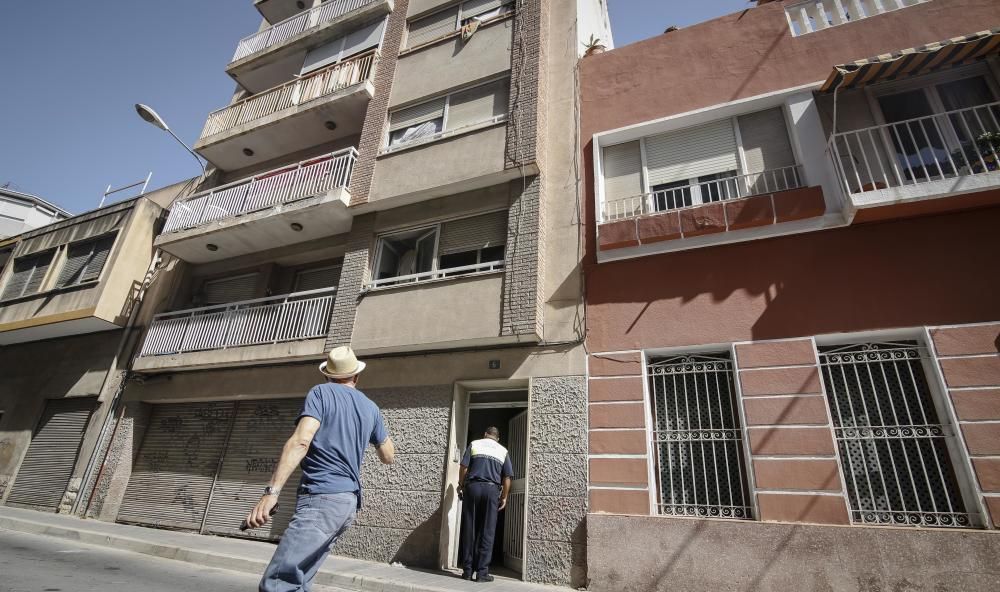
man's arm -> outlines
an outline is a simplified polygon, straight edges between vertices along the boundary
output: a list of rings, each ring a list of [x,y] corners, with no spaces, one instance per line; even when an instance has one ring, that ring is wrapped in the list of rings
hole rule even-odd
[[[381,462],[388,465],[394,463],[395,448],[390,436],[386,438],[380,445],[376,446],[377,453]]]
[[[501,496],[498,511],[501,511],[505,509],[512,482],[512,477],[504,477],[503,482]]]
[[[269,485],[276,490],[280,489],[298,466],[306,455],[313,439],[320,426],[320,422],[315,417],[303,416],[298,422],[295,432],[285,443],[279,462],[272,475]],[[246,521],[252,529],[263,525],[268,521],[270,512],[277,502],[277,495],[263,495],[258,503],[248,515]]]

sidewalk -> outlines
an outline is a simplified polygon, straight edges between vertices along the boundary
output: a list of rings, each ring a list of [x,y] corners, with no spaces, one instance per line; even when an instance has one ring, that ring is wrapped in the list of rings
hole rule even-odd
[[[262,573],[274,549],[274,545],[269,543],[202,535],[80,519],[75,517],[0,506],[0,529],[50,536],[206,566],[257,574]],[[563,588],[525,583],[501,577],[488,586],[462,580],[456,575],[443,572],[433,572],[330,556],[315,580],[317,584],[362,592],[485,592],[558,592],[568,590]]]

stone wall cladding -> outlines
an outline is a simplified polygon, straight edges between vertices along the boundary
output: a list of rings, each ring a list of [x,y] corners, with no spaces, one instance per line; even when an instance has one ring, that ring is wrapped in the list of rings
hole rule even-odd
[[[394,8],[389,17],[381,48],[381,52],[374,80],[374,95],[368,105],[358,145],[358,157],[353,170],[350,188],[351,206],[367,203],[379,149],[381,148],[387,125],[387,117],[392,85],[403,35],[406,28],[406,17],[409,0],[395,0]]]
[[[528,508],[527,512],[527,543],[525,553],[525,580],[575,587],[586,584],[586,534],[585,521],[587,509],[587,401],[585,376],[532,378],[530,400]]]
[[[362,289],[368,278],[375,219],[375,213],[354,218],[348,240],[336,296],[331,317],[326,346],[327,351],[337,346],[350,344],[353,332],[358,300]]]
[[[400,562],[408,566],[437,567],[441,516],[440,512],[443,475],[447,455],[453,388],[449,385],[365,390],[366,395],[380,407],[387,428],[397,447],[395,465],[382,465],[372,449],[367,452],[362,469],[362,482],[365,494],[362,508],[352,526],[334,548],[334,553],[376,562]]]
[[[510,182],[511,200],[508,218],[507,244],[505,258],[503,300],[501,319],[501,334],[505,336],[522,335],[542,335],[542,285],[539,279],[543,273],[540,246],[544,238],[541,229],[541,179],[537,176]]]
[[[133,461],[138,453],[152,409],[152,405],[136,402],[128,402],[120,419],[116,430],[113,423],[97,451],[98,464],[104,458],[103,471],[100,464],[96,465],[90,481],[85,487],[78,512],[85,517],[109,521],[115,520],[131,474]],[[93,500],[89,499],[93,490]]]

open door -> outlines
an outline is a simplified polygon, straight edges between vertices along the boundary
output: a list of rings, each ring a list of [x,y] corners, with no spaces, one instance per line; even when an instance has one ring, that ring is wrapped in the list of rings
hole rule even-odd
[[[505,567],[523,574],[525,522],[526,464],[527,436],[527,411],[523,411],[508,421],[508,450],[514,474],[504,518],[503,545],[503,559]]]

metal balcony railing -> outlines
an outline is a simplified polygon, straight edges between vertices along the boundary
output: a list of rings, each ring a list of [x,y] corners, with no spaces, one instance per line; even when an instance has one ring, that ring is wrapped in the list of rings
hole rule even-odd
[[[730,200],[799,188],[804,186],[804,178],[798,165],[785,167],[670,188],[641,195],[614,200],[606,202],[603,211],[602,222],[608,222],[689,207],[694,207],[720,201]]]
[[[251,96],[213,112],[209,115],[201,135],[202,139],[231,129],[240,125],[260,119],[291,107],[297,106],[371,79],[378,61],[378,52],[373,50],[317,71],[295,80]]]
[[[803,0],[796,2],[786,2],[785,11],[793,36],[799,36],[821,30],[926,2],[931,0]]]
[[[835,134],[830,140],[836,166],[848,193],[855,194],[895,187],[914,185],[945,179],[951,179],[998,171],[1000,158],[1000,101],[987,104]]]
[[[337,187],[348,187],[357,155],[356,149],[352,147],[218,187],[174,204],[162,232],[164,234],[208,224],[214,221],[235,217],[275,205],[318,195]]]
[[[278,296],[160,314],[154,317],[146,337],[140,357],[172,354],[266,344],[322,337],[326,335],[335,295],[336,287]]]
[[[283,43],[293,37],[310,29],[319,27],[345,14],[377,1],[378,0],[329,0],[313,8],[293,16],[270,27],[242,39],[238,44],[232,62],[240,60],[254,54]]]

